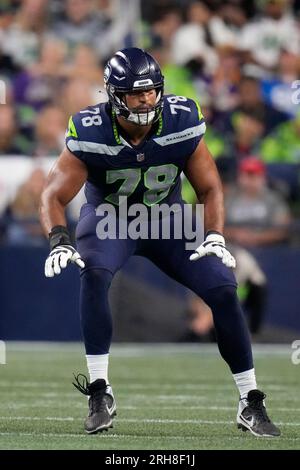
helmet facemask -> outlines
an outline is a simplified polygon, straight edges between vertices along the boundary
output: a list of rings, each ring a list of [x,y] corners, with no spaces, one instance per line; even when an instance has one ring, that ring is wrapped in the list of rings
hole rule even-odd
[[[155,86],[148,88],[136,88],[134,91],[146,91],[150,89],[155,89],[156,93],[156,98],[155,105],[149,109],[145,112],[141,112],[137,109],[130,109],[127,105],[126,98],[126,94],[134,90],[122,91],[122,92],[114,90],[114,87],[108,84],[107,89],[108,95],[113,109],[117,116],[119,116],[128,121],[141,126],[146,126],[152,124],[158,120],[163,108],[163,85]]]

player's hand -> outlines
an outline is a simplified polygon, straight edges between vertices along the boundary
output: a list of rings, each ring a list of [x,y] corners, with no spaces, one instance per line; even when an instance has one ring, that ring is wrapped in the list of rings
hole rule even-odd
[[[53,249],[46,260],[45,265],[45,277],[52,277],[56,275],[60,274],[62,269],[66,268],[69,263],[74,263],[81,268],[85,268],[85,263],[81,258],[79,253],[75,249],[72,245],[59,245]]]
[[[227,249],[225,245],[225,241],[224,237],[220,234],[216,233],[211,233],[206,236],[205,240],[195,251],[189,258],[191,261],[195,261],[205,256],[210,255],[214,255],[220,258],[225,265],[230,268],[236,268],[236,260]]]

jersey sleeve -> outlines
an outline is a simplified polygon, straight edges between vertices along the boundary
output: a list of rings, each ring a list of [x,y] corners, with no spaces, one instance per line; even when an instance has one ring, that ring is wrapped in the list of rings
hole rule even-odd
[[[68,127],[66,132],[65,139],[66,146],[70,152],[76,156],[80,160],[84,161],[84,155],[80,144],[79,125],[78,120],[79,118],[77,114],[73,117],[72,115],[69,119]]]
[[[196,101],[194,100],[190,100],[192,104],[195,108],[194,111],[192,108],[192,115],[196,125],[199,126],[199,137],[202,138],[206,130],[206,126],[203,114],[201,110],[200,104]]]
[[[194,150],[196,149],[199,143],[203,137],[205,133],[206,129],[206,125],[203,114],[202,113],[201,108],[198,102],[191,99],[190,98],[191,116],[190,114],[191,125],[194,129],[194,137],[193,141],[194,145]]]

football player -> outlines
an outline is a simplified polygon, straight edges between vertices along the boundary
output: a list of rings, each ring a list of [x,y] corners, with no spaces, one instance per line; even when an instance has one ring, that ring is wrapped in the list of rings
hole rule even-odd
[[[220,353],[231,369],[240,396],[237,418],[238,427],[257,436],[279,436],[280,432],[267,415],[264,400],[266,395],[257,388],[249,335],[236,292],[236,282],[232,269],[235,265],[235,260],[226,247],[223,232],[224,215],[222,191],[218,171],[204,141],[205,123],[199,105],[186,97],[164,95],[164,80],[159,66],[152,56],[139,48],[127,48],[115,53],[106,65],[104,76],[109,101],[83,110],[70,118],[65,147],[50,174],[41,200],[41,222],[50,242],[50,253],[45,264],[45,276],[50,277],[60,274],[70,261],[80,268],[81,281],[80,308],[87,363],[90,379],[78,376],[74,385],[83,393],[89,396],[89,413],[85,423],[86,433],[96,433],[110,428],[116,412],[116,405],[108,377],[108,363],[112,332],[112,324],[108,301],[108,292],[113,277],[131,255],[137,254],[147,257],[167,274],[193,291],[205,301],[212,310]],[[97,207],[105,202],[117,207],[123,195],[129,205],[142,202],[148,209],[157,204],[183,204],[181,197],[180,175],[183,170],[204,206],[205,240],[191,256],[185,248],[186,238],[133,239],[118,236],[105,239],[97,236]],[[64,214],[65,208],[84,184],[87,203],[83,204],[76,232],[77,248],[72,246]]]

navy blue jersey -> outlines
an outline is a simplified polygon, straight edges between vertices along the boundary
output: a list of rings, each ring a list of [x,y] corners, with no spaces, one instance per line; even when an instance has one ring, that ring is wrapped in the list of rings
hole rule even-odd
[[[153,127],[153,132],[148,134],[142,143],[137,146],[130,145],[120,133],[116,118],[112,112],[109,103],[103,103],[87,108],[70,118],[66,141],[67,148],[88,167],[88,177],[85,190],[88,203],[95,205],[105,202],[109,202],[118,205],[119,196],[127,196],[129,205],[136,203],[143,203],[149,206],[161,203],[166,203],[170,204],[181,201],[181,190],[180,175],[188,159],[195,150],[205,131],[205,124],[199,105],[192,100],[184,97],[172,95],[165,95],[163,111],[158,122]]]

